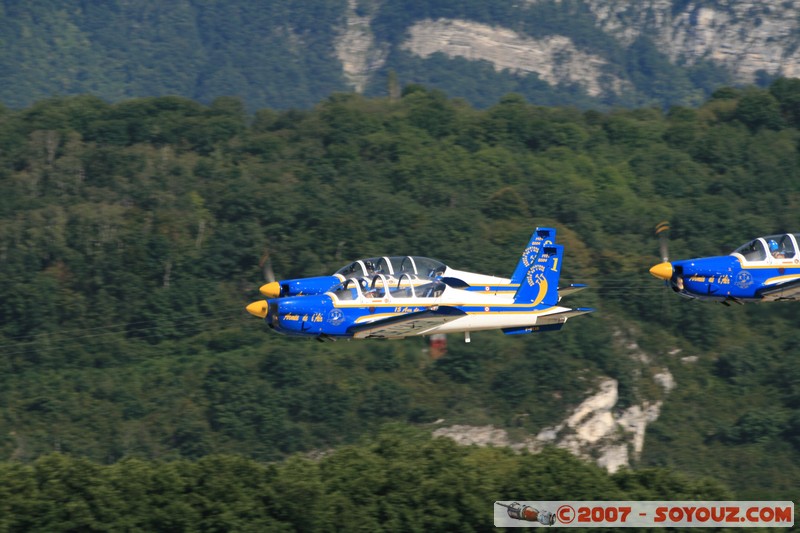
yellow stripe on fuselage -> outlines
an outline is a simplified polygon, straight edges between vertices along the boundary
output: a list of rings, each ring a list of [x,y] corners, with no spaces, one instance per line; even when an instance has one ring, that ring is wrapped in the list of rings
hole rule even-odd
[[[521,315],[525,314],[532,315],[539,315],[551,310],[556,306],[546,308],[528,311],[465,311],[466,316],[473,315]],[[400,313],[384,313],[365,315],[360,317],[355,320],[355,323],[369,322],[380,319],[389,318],[411,313]],[[424,311],[437,306],[431,306],[427,307],[421,306],[417,306],[423,308],[419,311]]]
[[[442,306],[451,307],[487,307],[494,308],[498,307],[507,308],[523,308],[525,309],[535,307],[537,303],[518,304],[514,303],[502,304],[485,304],[472,302],[462,303],[447,302],[425,303],[409,303],[401,301],[395,301],[386,303],[375,303],[341,304],[333,303],[333,307],[338,308],[366,308],[407,307],[418,307],[428,309],[432,307]],[[476,313],[485,311],[475,311]],[[488,311],[492,313],[497,311]]]
[[[739,262],[740,266],[743,270],[770,269],[784,268],[785,269],[795,269],[800,271],[800,264],[796,263],[794,259],[785,259],[781,262],[777,262],[769,264],[762,264],[758,265],[746,264],[741,258],[734,255],[733,257]]]
[[[768,285],[800,279],[800,273],[797,274],[789,275],[785,275],[768,278],[764,283]]]

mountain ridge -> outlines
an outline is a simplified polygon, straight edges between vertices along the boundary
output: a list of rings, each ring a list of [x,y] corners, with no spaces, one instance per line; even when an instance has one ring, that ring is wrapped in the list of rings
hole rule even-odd
[[[798,1],[741,2],[662,0],[639,2],[584,0],[544,0],[486,5],[481,2],[432,1],[324,0],[294,5],[267,0],[256,5],[240,0],[211,5],[189,0],[167,5],[148,0],[89,2],[67,9],[53,10],[45,0],[21,3],[3,0],[0,22],[0,102],[18,109],[50,96],[90,93],[112,102],[131,97],[179,95],[207,103],[220,96],[241,97],[248,109],[310,107],[334,92],[355,91],[370,96],[387,95],[389,79],[394,74],[401,85],[424,83],[485,108],[508,92],[517,92],[542,105],[576,105],[582,107],[698,105],[722,84],[767,84],[773,77],[800,75],[800,45],[797,16]]]

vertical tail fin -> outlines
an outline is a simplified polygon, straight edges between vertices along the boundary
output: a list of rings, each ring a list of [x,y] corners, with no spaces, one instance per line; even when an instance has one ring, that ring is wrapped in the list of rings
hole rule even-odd
[[[533,264],[529,269],[526,276],[521,283],[514,297],[514,302],[518,304],[531,304],[535,306],[546,307],[557,305],[559,300],[558,287],[564,249],[562,245],[549,244],[544,246]]]
[[[511,284],[521,284],[524,280],[531,266],[533,265],[541,251],[542,245],[554,244],[556,240],[556,228],[537,228],[532,235],[529,243],[523,252],[521,257],[511,278]]]

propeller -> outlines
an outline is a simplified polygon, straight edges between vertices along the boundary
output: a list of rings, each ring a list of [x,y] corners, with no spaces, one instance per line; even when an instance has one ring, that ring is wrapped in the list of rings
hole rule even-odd
[[[659,239],[659,248],[661,256],[663,262],[669,262],[668,247],[668,235],[670,228],[669,221],[663,221],[656,225],[656,230],[655,232]]]
[[[265,248],[264,252],[259,262],[266,284],[260,287],[260,292],[269,298],[274,298],[280,295],[280,287],[276,280],[276,278],[272,266],[269,249]]]
[[[265,250],[259,262],[259,266],[263,269],[262,270],[263,275],[266,282],[275,282],[276,278],[272,266],[269,250],[265,248]]]
[[[659,239],[659,245],[662,262],[659,264],[654,266],[650,269],[650,273],[656,277],[668,281],[672,280],[673,270],[671,263],[669,262],[668,245],[668,241],[667,239],[670,228],[669,221],[663,221],[656,225],[656,234]]]
[[[650,273],[654,276],[665,280],[665,286],[669,286],[671,282],[672,272],[672,267],[669,262],[668,243],[668,234],[670,230],[670,226],[668,221],[662,221],[656,225],[655,232],[659,240],[659,249],[662,262],[650,269]],[[668,313],[670,308],[669,299],[665,291],[662,295],[662,315]]]

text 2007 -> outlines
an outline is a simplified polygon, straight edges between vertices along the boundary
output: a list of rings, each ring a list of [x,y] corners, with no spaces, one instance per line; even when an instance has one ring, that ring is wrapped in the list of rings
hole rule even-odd
[[[579,507],[577,510],[577,522],[592,523],[607,522],[612,523],[617,522],[624,523],[633,508],[629,507],[614,507],[616,506],[602,507]]]

